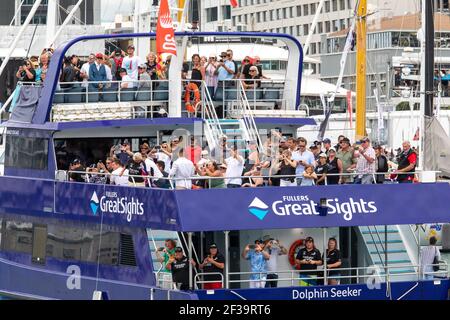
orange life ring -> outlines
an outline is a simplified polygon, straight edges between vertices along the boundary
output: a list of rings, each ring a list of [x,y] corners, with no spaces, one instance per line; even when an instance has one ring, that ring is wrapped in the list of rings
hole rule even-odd
[[[303,246],[304,244],[304,240],[302,239],[298,240],[297,240],[291,244],[288,254],[289,263],[290,263],[294,268],[299,269],[301,268],[299,266],[295,264],[295,260],[297,251],[298,248]]]
[[[196,108],[200,101],[200,92],[198,87],[196,83],[191,82],[186,85],[185,91],[185,95],[184,99],[186,108],[188,112],[193,113],[196,111]],[[191,92],[195,93],[194,94],[194,106],[191,104],[190,100]]]

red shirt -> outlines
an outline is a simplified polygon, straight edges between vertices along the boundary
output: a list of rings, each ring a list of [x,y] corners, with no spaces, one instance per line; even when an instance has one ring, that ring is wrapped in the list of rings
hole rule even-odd
[[[414,164],[412,163],[416,164],[417,158],[417,154],[414,152],[410,154],[407,159],[408,159],[409,163],[412,164]]]
[[[123,60],[123,57],[117,58],[115,57],[113,58],[116,65],[117,69],[121,68]]]
[[[197,146],[192,147],[191,145],[191,147],[187,148],[187,152],[186,157],[187,158],[193,162],[195,165],[201,158],[201,153],[202,151],[201,147]]]

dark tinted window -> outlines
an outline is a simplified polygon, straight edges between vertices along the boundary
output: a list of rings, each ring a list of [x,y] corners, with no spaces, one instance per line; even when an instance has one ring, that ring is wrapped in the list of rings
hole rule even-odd
[[[48,139],[42,138],[32,138],[9,135],[6,138],[6,147],[5,166],[23,169],[29,169],[46,170],[48,165]]]
[[[69,228],[52,225],[48,227],[47,255],[56,258],[66,260],[79,260],[87,262],[97,263],[98,259],[101,264],[117,265],[118,261],[119,245],[120,235],[118,232],[106,231],[101,232],[93,229]]]
[[[31,254],[32,248],[32,236],[33,234],[32,223],[25,222],[9,221],[4,221],[2,228],[2,249],[8,251],[13,251],[27,253]]]

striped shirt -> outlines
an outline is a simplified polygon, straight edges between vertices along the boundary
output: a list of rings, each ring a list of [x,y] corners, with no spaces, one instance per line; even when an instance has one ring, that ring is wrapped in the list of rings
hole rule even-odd
[[[439,250],[436,246],[432,245],[427,246],[421,249],[420,262],[421,267],[422,269],[422,273],[426,273],[433,272],[432,264],[436,255],[439,261],[441,257]]]
[[[369,146],[369,147],[364,150],[365,155],[370,158],[374,159],[373,163],[369,163],[365,157],[361,154],[361,151],[358,158],[356,166],[356,172],[359,174],[368,174],[375,173],[376,169],[376,163],[375,161],[376,157],[375,152],[373,148]]]

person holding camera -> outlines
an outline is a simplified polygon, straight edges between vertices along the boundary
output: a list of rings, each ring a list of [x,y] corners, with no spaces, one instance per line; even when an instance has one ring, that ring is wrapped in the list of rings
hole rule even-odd
[[[225,159],[225,163],[227,167],[225,175],[228,179],[226,179],[226,184],[227,188],[237,188],[241,187],[242,183],[242,178],[240,178],[244,167],[244,159],[239,155],[237,146],[233,146],[230,148],[231,156]]]
[[[19,68],[16,74],[16,77],[21,81],[25,83],[27,82],[31,83],[36,81],[36,72],[32,65],[32,63],[30,60],[26,60]]]
[[[223,277],[222,277],[216,273],[220,273],[223,274],[225,263],[225,258],[220,252],[219,254],[217,245],[214,243],[209,246],[209,254],[205,258],[201,264],[199,264],[199,268],[203,270],[204,273],[214,273],[216,274],[207,275],[203,276],[205,281],[212,281],[204,284],[204,289],[207,290],[219,289],[222,288],[222,283]]]
[[[244,176],[249,177],[249,182],[244,183],[241,187],[263,187],[264,185],[264,180],[262,177],[261,170],[262,168],[260,164],[258,164],[253,167],[253,169],[245,173],[244,172]]]
[[[264,251],[264,245],[261,240],[256,240],[254,245],[248,244],[244,249],[242,253],[243,258],[250,261],[251,272],[253,272],[250,277],[250,288],[264,288],[265,286],[267,274],[267,262],[270,258],[269,252]]]
[[[297,160],[292,160],[292,155],[291,150],[287,149],[282,152],[278,159],[280,163],[279,168],[279,175],[283,177],[280,178],[280,187],[295,186],[297,185],[295,181],[295,176],[297,164]]]
[[[267,269],[268,273],[267,276],[267,280],[272,280],[266,282],[265,287],[268,288],[270,287],[275,288],[277,287],[278,280],[278,274],[276,273],[278,269],[278,256],[285,255],[288,253],[288,250],[282,245],[278,239],[275,239],[269,236],[264,236],[263,240],[265,244],[264,249],[268,254],[269,258],[267,261]]]

